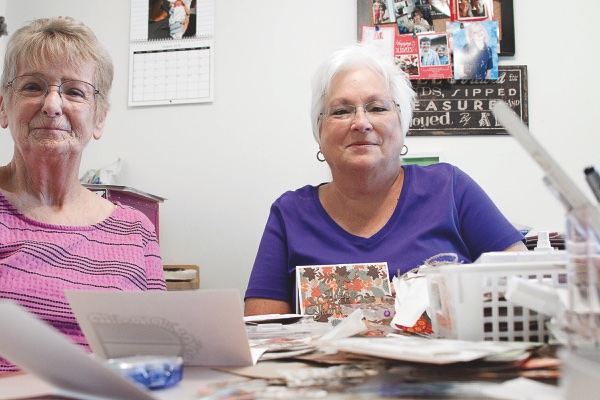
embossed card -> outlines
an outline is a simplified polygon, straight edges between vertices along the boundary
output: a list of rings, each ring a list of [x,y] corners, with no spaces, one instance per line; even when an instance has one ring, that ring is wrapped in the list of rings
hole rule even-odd
[[[94,353],[103,358],[125,357],[135,355],[182,356],[186,365],[215,366],[247,366],[255,363],[255,358],[251,351],[243,318],[239,293],[235,290],[146,291],[133,292],[111,291],[80,291],[72,290],[65,293],[76,317]]]

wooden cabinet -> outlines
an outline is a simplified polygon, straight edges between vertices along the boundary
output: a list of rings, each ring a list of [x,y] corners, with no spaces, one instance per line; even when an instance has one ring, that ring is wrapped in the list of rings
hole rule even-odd
[[[157,236],[160,240],[159,231],[159,205],[164,202],[165,198],[154,195],[126,186],[95,184],[84,184],[85,187],[92,191],[113,202],[118,202],[124,205],[127,205],[137,209],[145,214],[150,220],[154,224]]]

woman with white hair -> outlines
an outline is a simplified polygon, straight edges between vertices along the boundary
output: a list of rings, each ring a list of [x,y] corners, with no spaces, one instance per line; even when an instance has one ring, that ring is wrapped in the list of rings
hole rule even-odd
[[[441,253],[455,253],[460,262],[471,263],[484,252],[507,250],[526,250],[522,236],[502,214],[481,188],[460,169],[445,163],[428,166],[402,165],[402,157],[408,150],[404,143],[411,121],[416,96],[405,73],[364,44],[355,44],[334,52],[313,77],[312,123],[314,136],[319,146],[317,160],[328,163],[333,180],[316,186],[310,185],[285,193],[273,203],[245,295],[245,315],[289,313],[295,310],[295,266],[387,262],[391,277],[422,265],[426,259]]]

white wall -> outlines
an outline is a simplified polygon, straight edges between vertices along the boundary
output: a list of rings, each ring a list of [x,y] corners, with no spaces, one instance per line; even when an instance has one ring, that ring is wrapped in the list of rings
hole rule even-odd
[[[160,208],[160,235],[162,256],[166,264],[190,263],[201,265],[201,288],[237,288],[243,294],[271,202],[285,190],[329,180],[328,168],[314,159],[318,147],[312,138],[309,118],[310,78],[315,68],[333,48],[356,39],[356,5],[354,0],[215,0],[215,98],[212,104],[127,108],[129,3],[122,0],[29,0],[24,2],[0,1],[10,33],[34,17],[69,15],[88,23],[112,54],[116,68],[112,106],[104,136],[87,148],[81,170],[103,167],[121,157],[124,165],[116,183],[134,187],[169,199]],[[585,166],[599,163],[600,137],[596,131],[598,81],[592,57],[596,34],[594,17],[600,13],[600,3],[590,2],[578,17],[577,30],[566,30],[551,22],[557,20],[556,10],[540,0],[515,0],[516,56],[501,59],[501,65],[528,65],[528,79],[530,128],[574,180],[587,192],[582,171]],[[461,167],[478,181],[511,220],[541,230],[563,230],[563,210],[542,183],[542,173],[511,137],[408,137],[409,153],[441,152],[445,160]],[[0,164],[8,163],[12,155],[12,142],[8,131],[0,131]]]

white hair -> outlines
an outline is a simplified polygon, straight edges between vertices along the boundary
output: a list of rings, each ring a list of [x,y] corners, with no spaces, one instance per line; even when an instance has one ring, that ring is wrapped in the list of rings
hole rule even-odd
[[[319,143],[319,134],[322,122],[320,115],[330,94],[332,80],[338,73],[364,67],[370,68],[380,75],[393,101],[399,105],[399,115],[402,133],[406,137],[411,121],[415,103],[416,94],[413,89],[407,74],[391,61],[386,59],[368,44],[354,43],[333,52],[330,56],[319,68],[314,75],[312,81],[312,94],[311,119],[314,138]]]

